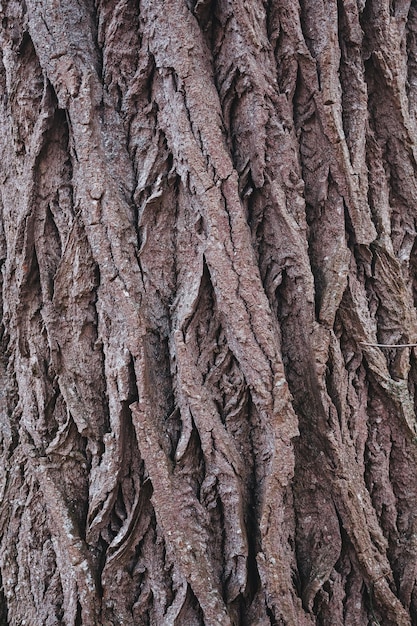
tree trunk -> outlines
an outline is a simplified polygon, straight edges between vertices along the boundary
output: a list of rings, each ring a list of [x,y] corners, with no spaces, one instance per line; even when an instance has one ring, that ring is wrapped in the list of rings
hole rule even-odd
[[[7,625],[210,625],[409,625],[417,623],[417,484],[416,476],[417,282],[416,206],[417,2],[402,0],[86,0],[3,0],[0,6],[0,91],[2,323],[0,458],[0,623]]]

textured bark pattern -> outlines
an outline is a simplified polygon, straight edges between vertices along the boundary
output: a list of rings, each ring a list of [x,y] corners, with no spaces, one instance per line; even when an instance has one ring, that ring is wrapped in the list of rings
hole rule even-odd
[[[3,0],[0,6],[0,96],[2,317],[0,479],[0,622],[9,625],[275,625],[410,625],[417,622],[416,348],[374,346],[417,343],[416,142],[417,80],[417,3],[404,0],[69,0]]]

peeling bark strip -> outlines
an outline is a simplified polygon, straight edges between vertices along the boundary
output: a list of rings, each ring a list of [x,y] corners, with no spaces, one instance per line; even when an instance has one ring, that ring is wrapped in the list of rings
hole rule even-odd
[[[2,269],[0,388],[0,624],[145,625],[409,625],[417,623],[417,426],[416,422],[417,268],[416,217],[417,7],[409,1],[293,0],[252,1],[132,0],[6,0],[0,4],[0,257]]]

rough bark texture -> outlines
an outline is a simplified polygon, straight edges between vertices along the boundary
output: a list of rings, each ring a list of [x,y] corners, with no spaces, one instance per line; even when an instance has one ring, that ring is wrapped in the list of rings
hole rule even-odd
[[[417,343],[416,134],[417,86],[417,2],[408,0],[75,0],[3,0],[0,6],[0,143],[2,306],[0,381],[0,623],[7,625],[252,625],[404,626],[417,623],[416,348],[400,345]]]

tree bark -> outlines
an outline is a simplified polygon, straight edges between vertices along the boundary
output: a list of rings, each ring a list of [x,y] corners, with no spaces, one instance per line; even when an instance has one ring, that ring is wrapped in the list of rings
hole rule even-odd
[[[5,0],[0,3],[1,301],[0,422],[0,623],[7,625],[164,625],[407,626],[417,622],[417,439],[416,422],[417,266],[416,217],[417,3],[409,0],[67,0]]]

